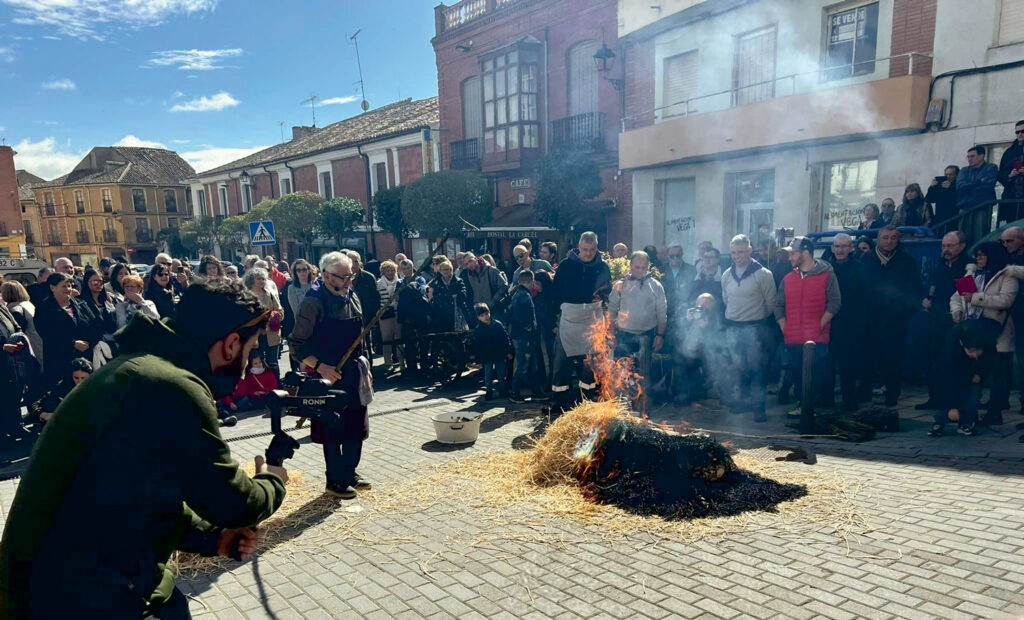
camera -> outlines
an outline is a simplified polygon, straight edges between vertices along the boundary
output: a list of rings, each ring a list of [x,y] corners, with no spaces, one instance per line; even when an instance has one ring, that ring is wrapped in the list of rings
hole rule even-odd
[[[282,386],[288,390],[272,390],[267,397],[267,405],[271,413],[271,429],[274,436],[265,453],[266,462],[271,465],[281,466],[284,460],[291,458],[299,447],[298,442],[283,431],[281,421],[284,416],[289,415],[319,420],[328,425],[341,424],[341,413],[349,403],[349,394],[343,390],[332,389],[332,384],[318,375],[290,372],[282,379]]]

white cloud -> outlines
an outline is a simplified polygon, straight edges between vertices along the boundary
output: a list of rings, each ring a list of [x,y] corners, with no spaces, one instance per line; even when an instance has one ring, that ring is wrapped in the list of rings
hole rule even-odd
[[[145,63],[150,66],[175,66],[180,70],[193,70],[204,71],[225,68],[217,63],[223,59],[240,55],[244,51],[238,47],[229,49],[207,50],[172,50],[155,52],[152,58]]]
[[[82,39],[104,40],[110,29],[135,29],[157,25],[174,15],[213,11],[219,0],[116,0],[0,0],[13,8],[14,17],[11,21],[16,24],[49,27],[62,35]]]
[[[36,120],[35,123],[50,126],[54,126],[58,125],[58,121],[46,120]]]
[[[172,96],[172,98],[179,98],[184,96],[184,93],[181,91],[175,91]]]
[[[353,96],[338,97],[326,99],[321,101],[321,105],[344,104],[351,103],[357,101],[359,97]]]
[[[0,62],[6,62],[10,63],[15,61],[15,54],[13,48],[9,46],[0,46]]]
[[[5,131],[6,129],[6,127],[2,126],[0,126],[0,132]]]
[[[194,151],[179,152],[180,156],[188,162],[198,172],[209,170],[267,148],[268,144],[249,148],[220,148],[212,147]]]
[[[130,133],[114,144],[114,146],[120,146],[139,147],[163,149],[168,148],[163,144],[158,142],[142,140]]]
[[[230,107],[239,105],[240,101],[236,100],[229,94],[225,92],[221,92],[211,97],[204,96],[184,103],[173,105],[170,112],[177,112],[186,111],[190,112],[201,111],[218,111]]]
[[[48,180],[58,177],[71,171],[81,160],[85,156],[86,152],[76,152],[72,149],[69,141],[62,146],[58,146],[54,137],[49,137],[36,142],[26,139],[14,145],[15,154],[15,168],[24,169]]]
[[[42,88],[56,90],[76,90],[76,85],[72,80],[65,78],[61,79],[57,79],[42,83]]]
[[[181,144],[186,144],[190,142],[190,140],[184,139],[172,139],[171,141],[172,143]]]

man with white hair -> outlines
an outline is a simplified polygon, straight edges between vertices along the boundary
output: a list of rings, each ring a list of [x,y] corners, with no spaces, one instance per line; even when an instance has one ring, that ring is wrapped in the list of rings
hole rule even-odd
[[[552,377],[553,407],[552,414],[556,415],[573,406],[579,400],[569,393],[573,375],[576,371],[580,391],[591,392],[598,387],[592,371],[584,362],[586,355],[594,351],[588,333],[593,326],[604,319],[603,301],[607,300],[611,287],[611,277],[609,267],[602,259],[598,251],[598,237],[594,232],[588,231],[581,235],[578,244],[560,264],[553,282],[553,298],[561,302],[561,316],[555,346]]]
[[[869,286],[863,266],[855,257],[856,248],[853,238],[844,232],[833,236],[832,256],[829,260],[838,281],[842,302],[840,309],[831,322],[831,338],[829,349],[834,367],[839,371],[843,411],[847,413],[855,411],[862,400],[871,401],[871,365],[866,363],[859,354],[868,336],[870,315],[868,305]]]
[[[368,437],[369,427],[367,408],[361,404],[360,389],[363,378],[361,358],[363,354],[361,345],[339,370],[337,366],[350,346],[359,339],[362,328],[362,310],[359,298],[352,290],[353,271],[351,258],[340,252],[331,252],[320,258],[321,281],[303,299],[296,314],[295,325],[289,337],[290,347],[302,364],[333,384],[334,389],[343,389],[349,396],[349,404],[336,422],[312,420],[311,441],[323,445],[326,466],[327,492],[344,499],[355,499],[357,490],[370,489],[370,484],[356,472],[361,456],[363,441]]]
[[[747,235],[739,234],[732,238],[730,248],[733,264],[722,276],[722,294],[725,305],[725,316],[729,340],[737,357],[736,383],[725,397],[727,403],[734,411],[753,410],[754,422],[766,422],[766,375],[770,352],[775,349],[775,337],[770,322],[775,308],[776,288],[772,272],[752,258],[752,246]]]
[[[377,286],[376,278],[363,267],[361,256],[358,252],[348,249],[345,253],[351,262],[353,275],[352,286],[359,298],[362,310],[363,323],[367,324],[377,313],[381,305],[380,295]],[[367,358],[372,361],[373,357],[374,341],[379,341],[379,329],[375,326],[372,338],[368,337],[364,345],[367,349]]]
[[[68,257],[60,257],[54,263],[54,272],[70,275],[74,275],[74,264]]]

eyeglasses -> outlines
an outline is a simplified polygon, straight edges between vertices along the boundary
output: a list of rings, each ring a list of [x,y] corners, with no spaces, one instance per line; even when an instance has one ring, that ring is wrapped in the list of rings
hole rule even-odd
[[[1001,239],[999,244],[1006,245],[1016,240],[1008,239]]]
[[[843,244],[835,244],[835,243],[831,246],[836,249],[848,248],[852,248],[854,246],[853,245],[849,243]]]
[[[324,272],[341,281],[347,281],[352,279],[354,275],[350,274],[340,275],[332,272]]]
[[[301,267],[300,268],[296,268],[295,271],[298,273],[305,273],[309,271],[307,268]]]
[[[682,259],[682,254],[669,254],[669,258],[673,260],[678,260]]]

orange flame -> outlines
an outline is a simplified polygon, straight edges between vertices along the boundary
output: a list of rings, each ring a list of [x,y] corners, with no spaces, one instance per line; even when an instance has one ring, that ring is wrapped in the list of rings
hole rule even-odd
[[[600,400],[612,400],[620,397],[633,402],[642,401],[641,377],[634,369],[634,360],[629,357],[614,359],[614,338],[610,319],[605,315],[593,324],[587,333],[591,346],[591,353],[587,355],[586,362],[593,373],[599,386]]]

